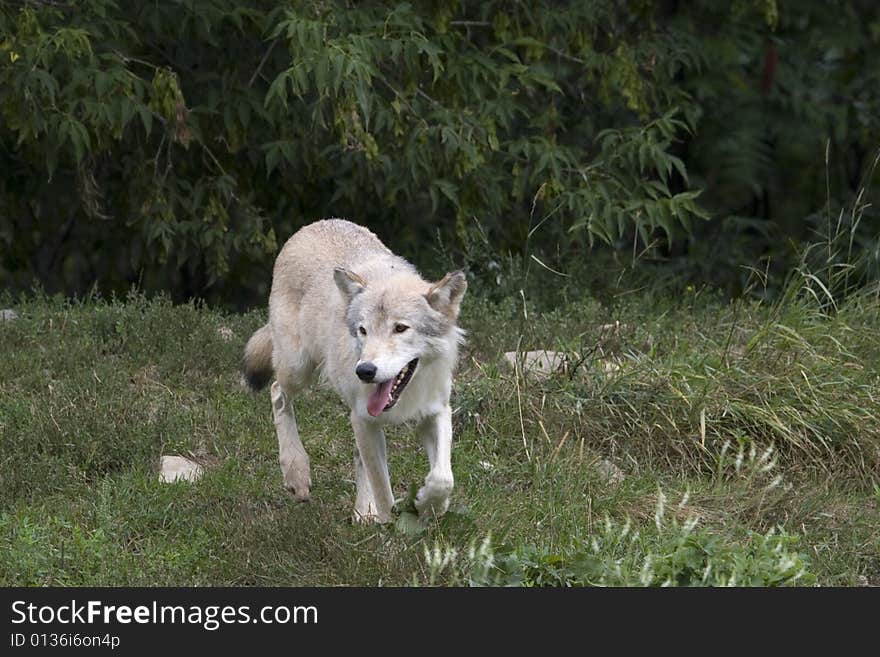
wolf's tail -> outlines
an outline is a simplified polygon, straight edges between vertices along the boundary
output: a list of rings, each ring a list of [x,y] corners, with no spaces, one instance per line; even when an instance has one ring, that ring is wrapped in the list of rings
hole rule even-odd
[[[249,387],[255,392],[259,391],[266,387],[273,375],[272,358],[273,345],[270,328],[268,324],[254,332],[248,341],[245,348],[242,366],[244,377]]]

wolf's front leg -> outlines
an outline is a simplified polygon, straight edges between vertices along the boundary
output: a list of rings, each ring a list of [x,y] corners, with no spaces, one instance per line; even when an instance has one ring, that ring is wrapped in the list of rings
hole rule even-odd
[[[451,410],[448,404],[439,414],[423,419],[417,427],[417,433],[428,454],[430,469],[424,485],[418,492],[415,503],[421,519],[426,519],[442,515],[447,511],[454,482],[451,466],[451,445],[452,441]]]
[[[297,501],[309,501],[311,484],[310,471],[310,460],[300,439],[298,430],[290,398],[277,381],[272,384],[270,392],[279,447],[279,457],[284,485],[294,496]]]
[[[354,460],[356,480],[356,494],[355,507],[353,517],[353,521],[363,523],[375,521],[377,513],[376,505],[363,462],[358,448],[355,446]]]
[[[352,412],[351,419],[357,447],[356,465],[357,493],[355,509],[355,518],[360,521],[385,523],[390,521],[393,502],[393,495],[388,472],[385,436],[380,426],[361,420]]]

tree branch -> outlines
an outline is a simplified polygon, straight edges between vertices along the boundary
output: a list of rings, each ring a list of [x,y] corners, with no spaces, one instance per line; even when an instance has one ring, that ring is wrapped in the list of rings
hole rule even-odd
[[[248,86],[249,88],[252,87],[278,42],[278,39],[273,40],[260,62],[257,68],[250,79]]]

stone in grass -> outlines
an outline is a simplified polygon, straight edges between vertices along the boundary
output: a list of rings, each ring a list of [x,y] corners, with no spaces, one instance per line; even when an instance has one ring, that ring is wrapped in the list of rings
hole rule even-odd
[[[193,482],[199,479],[204,473],[204,468],[196,462],[181,456],[171,455],[167,455],[160,458],[160,466],[159,477],[161,482],[168,483],[172,483],[178,481],[188,481]]]
[[[607,483],[613,486],[619,485],[625,478],[624,472],[616,465],[608,459],[603,459],[596,465],[596,469],[600,477]]]
[[[0,312],[0,321],[12,321],[18,319],[18,315],[16,311],[12,309],[2,309]]]
[[[580,365],[577,354],[545,350],[536,350],[532,351],[520,352],[513,351],[504,353],[502,363],[514,371],[520,366],[523,373],[538,378],[546,378],[556,374],[568,374],[570,369]],[[607,375],[613,375],[621,370],[621,362],[614,358],[599,359],[596,365],[600,371]],[[581,367],[579,371],[582,375],[587,372],[586,368]]]
[[[601,359],[598,364],[601,371],[607,374],[612,374],[617,372],[621,370],[621,365],[617,360],[608,358],[606,359]]]
[[[524,373],[542,377],[547,377],[566,370],[570,360],[569,356],[563,352],[544,350],[521,352],[513,351],[504,353],[504,363],[512,370],[521,367]]]

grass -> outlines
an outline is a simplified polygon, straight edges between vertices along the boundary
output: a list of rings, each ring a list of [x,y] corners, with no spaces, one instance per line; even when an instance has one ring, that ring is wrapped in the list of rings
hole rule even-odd
[[[774,305],[742,300],[729,303],[707,291],[691,291],[674,299],[627,295],[606,306],[587,298],[523,319],[518,305],[466,298],[462,323],[469,331],[454,397],[454,512],[421,532],[404,521],[385,527],[353,525],[353,442],[343,404],[328,391],[317,388],[294,402],[301,432],[313,460],[313,501],[299,505],[282,489],[268,395],[252,396],[239,387],[238,361],[245,339],[266,320],[264,311],[238,315],[131,294],[126,300],[74,302],[42,297],[3,301],[20,315],[0,326],[0,585],[141,585],[678,584],[880,584],[880,304],[870,293],[852,295],[828,313],[806,297]],[[426,459],[408,430],[389,432],[389,459],[395,493],[402,499],[427,473]],[[541,380],[501,368],[499,354],[518,345],[568,352],[568,370]],[[198,483],[159,484],[155,467],[160,455],[193,453],[211,464]],[[610,463],[624,476],[620,482],[608,478]]]

